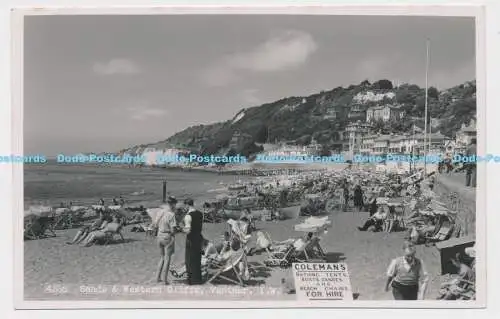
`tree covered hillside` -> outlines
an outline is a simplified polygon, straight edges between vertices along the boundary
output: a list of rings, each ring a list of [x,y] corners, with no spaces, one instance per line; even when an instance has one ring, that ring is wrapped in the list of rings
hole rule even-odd
[[[422,126],[425,107],[425,89],[416,85],[406,84],[394,88],[391,81],[381,80],[374,83],[366,81],[346,88],[341,87],[304,97],[289,97],[259,106],[241,110],[232,120],[206,125],[192,126],[160,142],[148,144],[149,147],[186,147],[200,153],[213,154],[227,152],[232,138],[236,131],[252,137],[245,147],[257,151],[255,143],[282,141],[292,141],[298,144],[308,144],[313,137],[317,142],[327,146],[333,141],[338,140],[338,135],[353,119],[347,116],[357,109],[365,111],[368,107],[386,105],[399,105],[405,112],[403,121],[384,123],[380,129],[397,132],[410,132],[413,124]],[[476,116],[476,81],[471,81],[440,92],[431,86],[428,91],[429,116],[439,123],[437,128],[444,134],[452,137],[463,123],[469,123],[470,119]]]

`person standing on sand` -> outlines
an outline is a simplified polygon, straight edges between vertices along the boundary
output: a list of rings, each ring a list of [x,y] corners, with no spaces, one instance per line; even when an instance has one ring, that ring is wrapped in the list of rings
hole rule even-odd
[[[349,192],[348,185],[346,182],[343,187],[343,200],[344,198],[343,205],[343,210],[344,212],[347,211],[349,202]]]
[[[185,261],[187,273],[187,283],[190,285],[198,285],[202,283],[201,261],[203,241],[202,231],[203,219],[203,213],[194,208],[194,203],[192,199],[186,199],[184,203],[188,208],[188,211],[184,219],[184,231],[187,235],[186,238],[185,257]]]
[[[358,183],[355,187],[354,192],[354,205],[357,209],[357,210],[359,213],[362,209],[364,205],[363,200],[363,191],[360,185]]]
[[[175,197],[170,196],[167,201],[167,205],[161,205],[162,209],[153,223],[153,228],[157,230],[157,243],[160,250],[160,259],[157,270],[156,277],[157,282],[162,282],[162,276],[166,286],[168,283],[168,275],[171,262],[171,258],[175,251],[175,234],[177,227],[174,211],[176,206],[177,201]]]
[[[408,241],[403,244],[404,256],[396,258],[391,262],[387,271],[387,280],[385,288],[385,291],[389,291],[389,287],[391,286],[393,295],[395,300],[424,300],[428,279],[428,274],[422,261],[415,257],[416,251],[414,244]],[[423,284],[420,286],[420,281]]]
[[[376,195],[373,193],[371,193],[368,202],[369,202],[369,206],[368,208],[370,217],[372,217],[377,211],[378,210],[377,199]]]

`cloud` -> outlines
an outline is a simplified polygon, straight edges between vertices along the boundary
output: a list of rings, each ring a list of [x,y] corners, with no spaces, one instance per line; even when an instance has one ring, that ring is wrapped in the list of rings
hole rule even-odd
[[[133,120],[141,121],[152,118],[162,117],[168,114],[168,111],[164,109],[154,108],[145,105],[141,105],[139,106],[135,106],[127,108],[127,110],[129,117]]]
[[[295,69],[306,63],[309,58],[317,49],[317,45],[313,38],[310,34],[300,31],[295,31],[292,30],[279,33],[271,37],[265,42],[260,44],[252,50],[245,52],[234,53],[225,57],[217,64],[208,68],[202,75],[202,80],[208,84],[214,86],[224,86],[237,80],[246,72],[251,72],[256,73],[285,71]]]
[[[140,68],[137,64],[130,60],[126,59],[113,59],[108,62],[104,63],[95,63],[93,66],[93,71],[98,74],[103,75],[131,74],[136,74],[141,72]]]

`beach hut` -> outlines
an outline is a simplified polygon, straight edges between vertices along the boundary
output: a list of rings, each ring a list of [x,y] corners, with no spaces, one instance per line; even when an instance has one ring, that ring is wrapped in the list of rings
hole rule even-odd
[[[466,236],[464,237],[454,238],[452,239],[436,243],[436,247],[440,253],[441,265],[441,269],[442,275],[456,272],[450,262],[451,259],[455,257],[457,253],[465,254],[465,249],[469,247],[473,247],[475,244],[475,238],[472,236]]]

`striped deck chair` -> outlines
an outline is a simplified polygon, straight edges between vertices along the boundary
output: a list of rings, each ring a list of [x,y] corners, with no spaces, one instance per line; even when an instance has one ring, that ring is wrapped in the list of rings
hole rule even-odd
[[[319,259],[323,262],[326,257],[326,255],[321,247],[319,243],[320,238],[316,236],[310,240],[306,242],[300,241],[295,242],[294,247],[295,250],[293,254],[294,259],[298,262],[308,262]]]
[[[119,224],[108,224],[108,225],[105,232],[105,237],[101,242],[104,246],[115,240],[116,235],[117,237],[118,235],[123,242],[125,240],[123,236],[122,231],[123,226]],[[116,225],[116,227],[112,226]]]
[[[447,220],[445,220],[441,225],[436,233],[431,236],[425,238],[426,243],[430,243],[443,241],[448,239],[450,238],[452,234],[454,229],[454,225],[451,221]]]
[[[219,265],[215,265],[214,268],[207,269],[207,274],[209,278],[207,282],[208,284],[212,283],[215,279],[221,279],[226,281],[240,286],[245,287],[244,273],[246,269],[242,269],[242,263],[243,264],[247,263],[246,262],[244,249],[241,249],[237,251],[231,251],[231,253],[226,260]],[[231,278],[230,275],[234,275],[235,279]],[[247,265],[243,265],[244,268]]]

